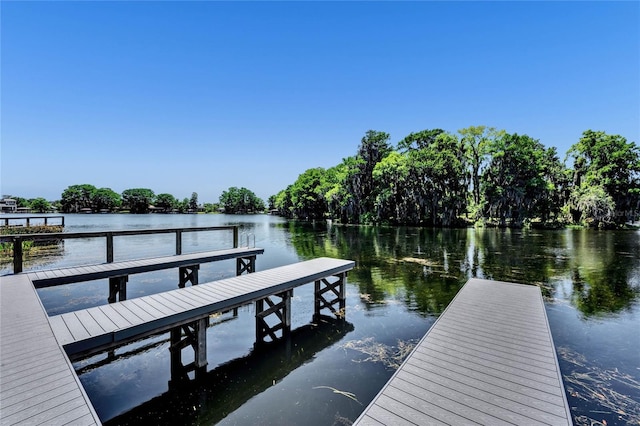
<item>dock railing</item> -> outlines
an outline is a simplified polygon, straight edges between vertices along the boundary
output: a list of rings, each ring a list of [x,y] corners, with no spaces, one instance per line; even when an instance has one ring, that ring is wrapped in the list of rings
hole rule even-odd
[[[0,223],[4,223],[4,227],[17,226],[24,226],[29,227],[35,224],[44,224],[44,226],[60,226],[64,227],[65,223],[65,219],[64,216],[25,216],[21,217],[0,217]]]
[[[175,233],[176,256],[182,254],[182,234],[188,232],[211,231],[223,231],[225,230],[233,232],[233,248],[237,248],[239,243],[238,226],[232,225],[228,226],[178,228],[148,229],[109,231],[100,231],[69,233],[47,233],[6,235],[0,236],[0,242],[13,244],[13,273],[15,274],[23,272],[23,264],[24,256],[22,246],[22,241],[62,240],[69,239],[92,238],[106,238],[106,262],[111,264],[114,260],[114,237],[138,235],[160,234]]]

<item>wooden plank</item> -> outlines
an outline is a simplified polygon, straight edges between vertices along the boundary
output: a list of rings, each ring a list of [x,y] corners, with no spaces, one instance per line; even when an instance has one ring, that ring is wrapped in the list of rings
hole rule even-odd
[[[163,317],[167,314],[166,310],[161,310],[157,309],[153,306],[148,303],[145,303],[145,299],[141,298],[137,298],[135,299],[131,299],[130,302],[131,305],[135,305],[139,309],[147,313],[150,317],[155,318]]]
[[[165,310],[169,314],[180,312],[181,309],[173,304],[170,303],[162,298],[160,298],[155,295],[149,295],[144,299],[149,303],[156,307],[160,310]]]
[[[532,360],[523,365],[522,358],[503,352],[499,354],[490,348],[486,348],[480,345],[476,345],[472,344],[446,336],[440,335],[434,332],[431,338],[447,353],[456,353],[471,356],[477,356],[483,359],[486,359],[501,363],[506,366],[510,366],[515,368],[519,368],[525,371],[531,372],[555,379],[557,373],[550,363],[542,362],[536,362]]]
[[[175,311],[157,302],[153,299],[146,297],[148,298],[141,298],[135,299],[136,303],[144,307],[147,312],[157,312],[156,316],[157,315],[169,315],[175,312]]]
[[[109,332],[114,330],[118,328],[118,325],[109,317],[104,313],[104,311],[98,308],[99,309],[93,309],[89,312],[91,316],[104,331],[105,332]]]
[[[108,331],[113,331],[103,329],[99,323],[94,319],[89,310],[82,310],[74,312],[74,313],[83,326],[87,331],[91,335],[97,335],[102,334]]]
[[[122,328],[131,325],[131,322],[129,321],[118,312],[109,305],[98,306],[99,310],[115,324],[117,328]],[[55,317],[51,317],[50,320],[57,318]]]
[[[123,304],[125,302],[120,302],[118,303],[114,303],[107,306],[114,311],[122,317],[129,322],[129,327],[143,322],[142,318],[140,317],[130,310]],[[104,307],[105,310],[108,307]]]
[[[572,425],[572,420],[540,290],[534,286],[476,279],[471,278],[389,381],[359,417],[353,425],[381,423],[395,425],[396,416],[416,424],[555,424]]]

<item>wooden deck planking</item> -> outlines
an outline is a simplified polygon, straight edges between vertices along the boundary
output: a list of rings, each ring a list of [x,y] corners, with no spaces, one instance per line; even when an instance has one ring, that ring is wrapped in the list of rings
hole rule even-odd
[[[0,379],[0,425],[17,425],[46,424],[51,425],[82,424],[93,425],[101,423],[92,407],[66,355],[54,337],[43,307],[28,277],[22,274],[8,276],[0,277]],[[34,357],[38,358],[38,362],[32,362]]]
[[[529,424],[572,425],[572,420],[540,290],[534,286],[476,279],[471,278],[393,376],[356,421],[355,425],[440,424]]]
[[[52,326],[61,345],[65,346],[70,355],[116,346],[130,340],[165,331],[175,326],[191,322],[217,312],[221,312],[325,277],[346,272],[356,264],[352,261],[326,258],[320,258],[268,270],[174,290],[84,310],[81,315],[76,311],[51,317]],[[118,327],[107,331],[94,319],[102,316],[111,317],[111,312],[117,312],[121,318],[112,322]]]

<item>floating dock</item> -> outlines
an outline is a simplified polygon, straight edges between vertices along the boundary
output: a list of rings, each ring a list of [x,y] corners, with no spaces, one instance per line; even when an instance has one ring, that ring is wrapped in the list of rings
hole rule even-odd
[[[572,425],[571,416],[540,289],[535,286],[477,279],[470,279],[388,382],[356,421],[354,425],[454,425],[473,424],[496,425],[505,424],[528,425]]]

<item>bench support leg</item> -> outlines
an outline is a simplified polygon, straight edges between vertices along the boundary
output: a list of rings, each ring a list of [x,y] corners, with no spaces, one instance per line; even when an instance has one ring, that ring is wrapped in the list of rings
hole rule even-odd
[[[285,338],[289,336],[291,329],[291,299],[293,295],[293,290],[288,290],[282,293],[262,299],[256,301],[256,345],[271,342],[281,338]],[[271,299],[279,297],[279,301]],[[275,318],[275,324],[271,325],[268,323],[273,323]],[[270,317],[269,322],[266,317]]]
[[[115,303],[116,299],[120,301],[126,300],[126,289],[128,278],[128,276],[122,276],[118,277],[113,277],[109,278],[109,292],[108,303]]]
[[[330,282],[328,277],[315,281],[314,314],[314,321],[320,318],[322,310],[326,308],[338,319],[344,319],[346,307],[346,288],[345,284],[346,278],[346,272],[332,277],[337,280]]]
[[[206,371],[207,362],[206,349],[206,331],[209,324],[209,318],[207,317],[188,324],[173,328],[170,332],[171,372],[171,377],[170,386],[174,386],[189,380],[188,373],[194,371],[195,379],[199,379]],[[183,349],[190,346],[194,349],[194,361],[184,366],[181,358]]]
[[[178,288],[184,288],[187,282],[191,282],[191,285],[198,285],[198,273],[200,265],[193,265],[189,266],[185,266],[179,267],[179,281]]]
[[[249,273],[255,272],[255,264],[256,256],[252,256],[244,258],[237,258],[236,263],[237,266],[236,271],[236,276],[242,275],[244,272]]]

